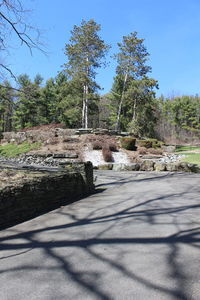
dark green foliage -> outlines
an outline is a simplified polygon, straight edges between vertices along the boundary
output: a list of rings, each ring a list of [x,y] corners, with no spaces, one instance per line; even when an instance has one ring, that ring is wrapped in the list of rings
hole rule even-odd
[[[115,55],[118,64],[116,70],[116,78],[115,76],[111,94],[111,100],[113,108],[113,114],[111,115],[111,119],[116,125],[115,129],[129,130],[134,133],[135,136],[144,134],[142,133],[147,130],[147,135],[153,135],[153,128],[152,124],[156,120],[153,111],[153,102],[155,95],[154,88],[158,88],[158,82],[146,75],[152,70],[146,63],[149,55],[143,43],[145,40],[137,38],[137,32],[134,32],[129,35],[123,37],[122,43],[118,43],[119,49],[119,53]],[[143,119],[149,119],[149,126],[143,127],[146,123]]]
[[[91,20],[87,21],[83,20],[80,26],[74,26],[71,32],[71,37],[68,44],[65,45],[65,54],[68,58],[68,62],[64,66],[64,71],[68,74],[70,79],[77,81],[81,87],[82,103],[81,107],[82,109],[82,127],[87,128],[89,124],[88,120],[89,116],[94,109],[98,107],[95,104],[96,97],[95,92],[99,87],[95,81],[96,70],[102,66],[102,59],[104,59],[106,53],[109,48],[99,36],[98,33],[100,30],[100,25],[96,23],[92,18]]]
[[[121,144],[122,148],[126,149],[127,150],[131,150],[136,151],[137,149],[136,145],[135,147],[136,139],[134,138],[128,137],[124,137],[120,139]]]
[[[158,119],[157,126],[156,130],[158,137],[166,139],[169,141],[171,139],[172,142],[176,142],[176,139],[179,142],[191,142],[200,138],[200,96],[181,96],[179,97],[175,97],[171,99],[167,98],[161,97],[157,100],[157,111]]]
[[[154,143],[150,140],[137,140],[137,145],[141,147],[150,148],[152,148],[153,144]]]
[[[4,81],[2,85],[0,87],[0,132],[11,131],[13,126],[12,122],[14,107],[14,92],[9,82],[8,81]]]
[[[156,139],[146,139],[144,140],[137,140],[137,145],[141,147],[144,147],[149,149],[150,148],[155,148],[153,149],[159,148],[164,144],[163,142]]]

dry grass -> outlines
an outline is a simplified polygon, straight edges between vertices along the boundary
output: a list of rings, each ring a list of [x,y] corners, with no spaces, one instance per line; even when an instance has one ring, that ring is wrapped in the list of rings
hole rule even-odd
[[[138,154],[143,155],[144,155],[148,153],[148,149],[144,147],[139,147],[139,145],[137,150]]]
[[[148,151],[148,153],[155,155],[163,155],[163,153],[162,149],[158,149],[157,147],[157,149],[153,148],[149,148]]]
[[[0,170],[0,189],[1,189],[7,186],[12,186],[18,184],[29,181],[31,179],[38,177],[44,176],[45,175],[41,172],[29,172],[16,170],[4,169],[5,170]]]

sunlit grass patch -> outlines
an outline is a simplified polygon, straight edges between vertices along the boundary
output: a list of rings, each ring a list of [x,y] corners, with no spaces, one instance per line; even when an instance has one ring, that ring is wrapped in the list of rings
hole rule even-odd
[[[186,146],[178,145],[176,147],[176,151],[175,149],[176,152],[191,151],[196,150],[200,150],[200,147],[192,146],[188,145],[190,146]]]
[[[181,153],[186,156],[182,159],[182,161],[191,163],[200,165],[200,153]]]
[[[3,156],[8,157],[10,158],[15,157],[21,154],[26,153],[32,150],[36,150],[40,148],[41,147],[41,143],[37,142],[36,143],[32,143],[24,142],[24,143],[17,145],[18,144],[13,144],[1,145],[0,148],[0,155]]]

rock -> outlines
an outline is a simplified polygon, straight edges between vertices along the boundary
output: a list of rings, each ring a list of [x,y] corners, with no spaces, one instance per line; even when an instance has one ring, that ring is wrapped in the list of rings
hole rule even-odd
[[[108,129],[96,128],[93,132],[94,134],[99,135],[108,134],[109,133]]]
[[[188,168],[189,168],[191,172],[198,173],[200,173],[200,166],[196,164],[192,164],[188,163]]]
[[[130,135],[129,132],[120,132],[120,136],[125,137]]]
[[[64,153],[54,153],[53,156],[53,158],[66,158],[66,154]]]
[[[114,163],[113,166],[113,171],[124,171],[125,165],[126,164],[119,163],[121,164]]]
[[[92,128],[84,129],[86,128],[81,128],[79,129],[74,133],[79,134],[88,134],[92,133],[93,129],[92,131]]]
[[[172,153],[173,152],[176,150],[176,146],[172,145],[166,146],[168,145],[162,145],[161,147],[164,152]]]
[[[190,166],[188,165],[191,165],[186,162],[179,162],[175,165],[177,165],[177,170],[183,172],[192,172]]]
[[[154,166],[155,171],[159,171],[157,172],[162,171],[166,171],[166,163],[158,162],[156,162]]]
[[[104,165],[99,165],[98,168],[100,170],[112,170],[113,168],[113,164],[102,164]]]
[[[141,163],[140,170],[143,171],[153,171],[154,169],[155,162],[154,162],[150,160],[145,160]]]
[[[138,163],[131,163],[129,164],[125,164],[124,166],[124,170],[129,171],[139,171],[140,169],[140,164]]]
[[[164,156],[160,155],[143,155],[142,158],[145,159],[160,159]]]
[[[166,171],[173,172],[178,171],[178,165],[175,163],[169,163],[167,164],[166,165]]]

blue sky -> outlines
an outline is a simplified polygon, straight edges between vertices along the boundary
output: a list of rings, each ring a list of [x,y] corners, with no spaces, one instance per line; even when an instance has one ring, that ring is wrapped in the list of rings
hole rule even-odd
[[[117,43],[121,41],[123,35],[127,35],[131,32],[138,31],[138,37],[146,39],[144,43],[150,55],[149,64],[152,68],[151,77],[155,78],[159,83],[160,88],[156,95],[164,94],[166,96],[189,94],[200,94],[200,0],[194,0],[113,0],[23,0],[25,7],[33,10],[29,17],[29,22],[40,29],[42,34],[41,38],[49,55],[45,56],[38,51],[34,51],[32,57],[25,47],[14,48],[10,51],[10,55],[7,59],[12,69],[17,75],[27,73],[32,79],[39,72],[45,80],[51,77],[55,77],[57,72],[61,70],[61,65],[66,62],[66,58],[64,54],[64,47],[70,37],[70,31],[74,25],[79,25],[82,19],[88,20],[92,17],[102,28],[100,34],[104,41],[112,46],[107,58],[110,63],[106,69],[99,70],[97,81],[104,90],[100,93],[105,93],[110,90],[115,72],[115,63],[110,57],[112,54],[117,52]]]

